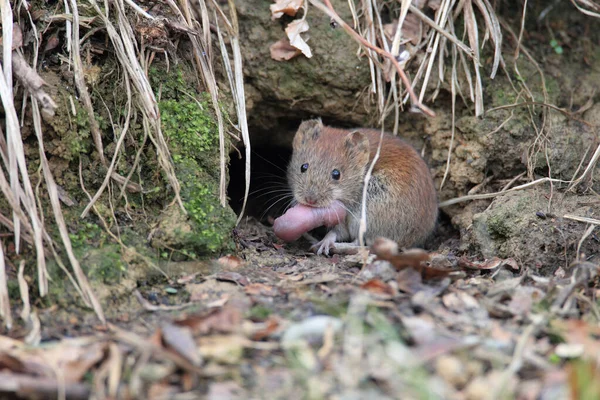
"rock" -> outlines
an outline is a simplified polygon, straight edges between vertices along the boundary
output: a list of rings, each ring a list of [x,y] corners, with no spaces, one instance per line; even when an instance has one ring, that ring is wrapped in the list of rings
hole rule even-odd
[[[278,142],[291,143],[291,138],[282,127],[282,121],[289,120],[295,121],[312,116],[332,117],[352,125],[368,125],[370,112],[374,112],[376,107],[363,107],[361,103],[371,80],[368,59],[357,55],[358,44],[341,28],[331,27],[330,18],[311,5],[306,20],[309,26],[308,43],[314,55],[310,59],[301,55],[288,61],[274,61],[270,55],[270,45],[285,37],[285,28],[292,18],[286,16],[273,21],[268,4],[261,0],[236,0],[236,6],[239,19],[247,101],[252,107],[248,112],[251,126],[268,133],[262,137],[271,143]],[[344,20],[351,23],[352,17],[346,1],[337,0],[332,2],[335,9]],[[262,139],[257,137],[254,145]]]
[[[565,213],[586,217],[599,218],[600,200],[594,196],[563,195],[554,190],[552,202],[549,201],[551,194],[547,188],[539,187],[532,189],[508,193],[495,198],[488,210],[474,216],[472,228],[466,232],[465,238],[471,248],[478,251],[485,257],[515,258],[522,267],[540,269],[545,273],[552,273],[559,267],[567,265],[575,259],[575,253],[578,243],[587,227],[585,223],[579,222],[564,218]],[[599,258],[597,241],[589,236],[584,242],[581,249],[586,255]],[[550,203],[551,212],[545,211]]]

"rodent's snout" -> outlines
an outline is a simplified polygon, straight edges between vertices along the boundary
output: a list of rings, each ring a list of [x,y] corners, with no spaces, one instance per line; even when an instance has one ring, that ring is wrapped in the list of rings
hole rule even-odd
[[[318,201],[318,198],[315,193],[311,190],[308,190],[304,197],[304,203],[305,201],[306,205],[313,206],[317,205]]]

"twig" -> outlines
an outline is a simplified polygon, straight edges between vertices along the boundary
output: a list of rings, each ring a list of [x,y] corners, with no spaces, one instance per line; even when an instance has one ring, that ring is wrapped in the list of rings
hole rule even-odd
[[[587,217],[583,217],[570,214],[566,214],[562,216],[564,217],[563,218],[576,221],[590,224],[595,225],[600,225],[600,220],[598,219],[591,218]]]
[[[46,115],[53,116],[57,107],[56,103],[53,100],[43,89],[45,82],[33,68],[32,69],[22,55],[17,51],[13,51],[12,56],[12,66],[14,75],[34,97],[34,98],[38,100],[42,108],[42,112]]]
[[[36,100],[32,96],[32,109],[34,128],[37,137],[41,164],[47,189],[55,220],[68,257],[80,288],[83,295],[83,299],[88,306],[92,307],[100,320],[104,323],[105,321],[103,310],[92,289],[73,251],[72,246],[67,227],[61,208],[59,199],[57,186],[52,175],[48,161],[45,155],[42,132],[41,117]]]
[[[576,117],[571,113],[565,110],[554,105],[541,102],[531,101],[526,101],[519,103],[500,106],[489,109],[486,112],[486,114],[494,111],[505,109],[509,109],[522,106],[526,106],[535,105],[549,108],[559,112],[576,121],[584,124],[595,129],[596,125],[584,120],[580,119]]]
[[[504,190],[499,192],[470,195],[469,195],[456,198],[439,203],[439,207],[445,207],[459,203],[467,201],[475,200],[488,199],[493,198],[499,195],[532,187],[542,183],[548,182],[555,183],[570,183],[569,181],[565,181],[557,179],[552,179],[546,177],[513,188],[508,190]]]
[[[588,238],[587,237],[591,235],[594,230],[600,222],[600,220],[599,219],[598,224],[590,224],[589,226],[584,233],[578,243],[576,255],[576,260],[580,262],[580,251],[584,241]]]
[[[77,0],[69,0],[72,9],[73,23],[71,45],[69,49],[72,58],[75,83],[88,116],[88,121],[90,125],[90,131],[102,164],[106,165],[100,129],[97,121],[95,117],[92,101],[85,82],[83,66],[80,53],[79,18]]]
[[[478,66],[480,62],[472,48],[471,48],[462,42],[455,36],[448,32],[432,20],[426,15],[419,10],[418,8],[411,4],[410,11],[418,17],[424,22],[445,37],[473,59]]]

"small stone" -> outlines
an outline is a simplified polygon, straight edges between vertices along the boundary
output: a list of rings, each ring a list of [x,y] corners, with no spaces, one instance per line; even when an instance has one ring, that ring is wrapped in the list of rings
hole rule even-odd
[[[466,400],[483,400],[491,398],[491,394],[489,384],[486,380],[485,377],[479,376],[469,383],[465,390],[465,396]]]
[[[456,388],[464,386],[466,383],[468,378],[466,370],[464,365],[459,358],[451,355],[444,355],[437,358],[435,365],[437,374],[441,377],[448,383]]]

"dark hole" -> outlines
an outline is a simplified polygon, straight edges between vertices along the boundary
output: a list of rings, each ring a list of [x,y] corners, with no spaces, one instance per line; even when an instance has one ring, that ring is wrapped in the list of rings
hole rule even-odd
[[[250,190],[246,208],[245,215],[254,217],[263,222],[267,222],[269,217],[275,218],[281,215],[289,205],[292,199],[286,179],[286,168],[291,156],[291,148],[285,146],[264,144],[253,147],[251,155],[251,171]],[[232,209],[239,215],[242,209],[245,186],[245,148],[240,148],[241,156],[236,152],[232,153],[229,172],[230,176],[228,192]]]

